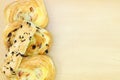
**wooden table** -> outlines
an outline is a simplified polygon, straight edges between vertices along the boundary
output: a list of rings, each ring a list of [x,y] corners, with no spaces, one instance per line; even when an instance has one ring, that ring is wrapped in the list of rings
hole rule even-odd
[[[120,0],[45,0],[46,7],[49,15],[49,20],[50,20],[49,24],[47,28],[52,34],[54,39],[54,42],[51,50],[49,54],[52,58],[53,59],[56,66],[57,73],[56,78],[56,80],[120,80]],[[6,52],[5,48],[3,44],[2,38],[1,36],[6,24],[5,23],[4,15],[3,14],[3,10],[6,4],[7,4],[11,1],[9,0],[0,0],[0,60],[1,66],[3,61],[3,56]],[[0,80],[6,80],[2,74],[0,72]]]

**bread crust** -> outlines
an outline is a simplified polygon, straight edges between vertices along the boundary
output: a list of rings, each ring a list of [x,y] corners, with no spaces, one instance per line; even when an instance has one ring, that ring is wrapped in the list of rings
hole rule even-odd
[[[43,0],[19,0],[17,1],[16,1],[10,4],[6,7],[4,12],[6,17],[7,23],[9,23],[13,22],[17,20],[26,20],[26,19],[30,21],[31,21],[38,26],[45,28],[47,26],[48,22],[48,15],[44,5]]]
[[[47,12],[44,5],[43,0],[18,0],[8,5],[5,9],[5,11],[4,11],[7,22],[8,25],[6,27],[3,33],[3,38],[5,46],[9,53],[5,54],[5,58],[3,66],[2,71],[10,80],[54,80],[55,78],[55,67],[52,59],[48,56],[45,54],[48,53],[52,43],[52,38],[51,34],[44,28],[47,26],[48,22],[48,17]]]
[[[35,69],[40,69],[41,72],[39,73],[41,74],[39,78],[40,79],[36,79],[36,78],[32,80],[54,80],[55,76],[55,67],[52,60],[49,56],[45,55],[35,55],[33,56],[24,58],[22,61],[17,73],[18,79],[21,80],[23,76],[24,78],[26,74],[24,76],[24,69],[27,70],[25,69],[29,70],[33,70],[33,73]],[[19,74],[22,70],[23,71],[21,75]],[[27,72],[29,73],[27,74],[33,74],[31,73]],[[32,75],[28,76],[28,77],[32,77],[30,76]]]

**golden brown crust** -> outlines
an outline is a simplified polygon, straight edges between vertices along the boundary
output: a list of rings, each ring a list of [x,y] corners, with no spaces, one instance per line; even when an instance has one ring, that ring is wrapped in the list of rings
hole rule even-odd
[[[54,80],[55,76],[55,67],[51,59],[51,58],[46,55],[37,55],[35,56],[27,57],[23,59],[17,73],[17,77],[19,78],[10,79],[13,80],[15,79],[16,80],[22,80],[23,78],[27,78],[29,80]],[[32,73],[36,74],[34,75],[38,75],[40,76],[36,77],[32,76]],[[37,68],[39,71],[35,72],[36,70]],[[38,73],[36,72],[40,72]],[[40,73],[40,75],[38,74]],[[31,78],[33,79],[30,79]]]
[[[5,9],[5,14],[7,21],[8,24],[6,28],[3,33],[3,37],[4,43],[7,49],[8,49],[8,53],[6,54],[5,55],[5,61],[2,70],[5,75],[11,80],[54,80],[55,76],[55,67],[53,63],[53,62],[49,56],[43,54],[49,53],[48,52],[51,46],[52,40],[51,34],[46,30],[44,29],[48,23],[48,18],[47,13],[45,9],[45,7],[43,3],[43,0],[18,0],[8,5]]]
[[[38,33],[37,31],[34,36],[33,35],[34,41],[30,43],[27,49],[26,54],[30,55],[37,54],[45,54],[49,52],[52,42],[52,38],[50,33],[44,29],[41,28]],[[33,46],[35,46],[35,49],[33,49]]]
[[[24,17],[30,18],[28,20],[32,21],[34,23],[38,26],[40,26],[44,28],[48,23],[48,18],[46,10],[43,3],[43,0],[19,0],[17,1],[13,3],[12,3],[5,8],[5,15],[8,23],[10,23],[17,20],[25,20],[26,18]]]

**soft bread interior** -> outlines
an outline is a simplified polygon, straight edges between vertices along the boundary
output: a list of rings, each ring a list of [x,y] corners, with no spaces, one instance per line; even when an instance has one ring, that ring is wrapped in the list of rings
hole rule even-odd
[[[37,30],[36,31],[34,35],[32,37],[31,35],[31,39],[30,42],[26,51],[27,55],[40,54],[44,54],[48,53],[49,50],[51,46],[52,40],[51,34],[46,30],[43,28],[36,27]],[[8,48],[12,45],[14,44],[14,39],[16,35],[17,30],[21,29],[21,24],[20,23],[22,22],[18,21],[20,22],[15,22],[8,25],[4,32],[3,37],[4,35],[4,43],[7,48]],[[35,26],[37,25],[35,25],[31,22],[28,23],[31,25]],[[22,27],[23,29],[23,26]]]

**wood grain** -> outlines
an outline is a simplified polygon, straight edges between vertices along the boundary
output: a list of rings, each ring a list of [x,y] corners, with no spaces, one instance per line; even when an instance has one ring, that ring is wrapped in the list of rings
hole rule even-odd
[[[49,21],[50,21],[48,26],[47,29],[52,33],[54,41],[53,46],[49,54],[53,59],[55,63],[57,71],[56,80],[120,80],[120,28],[120,1],[118,0],[44,0],[46,5],[47,10],[49,15]],[[4,7],[11,1],[9,0],[1,0],[0,7],[0,12],[1,10],[0,17],[0,58],[1,58],[0,62],[2,66],[4,52],[5,53],[6,53],[5,49],[3,45],[1,34],[5,27],[5,21],[4,17],[3,12]],[[6,80],[1,73],[0,74],[0,80]]]

